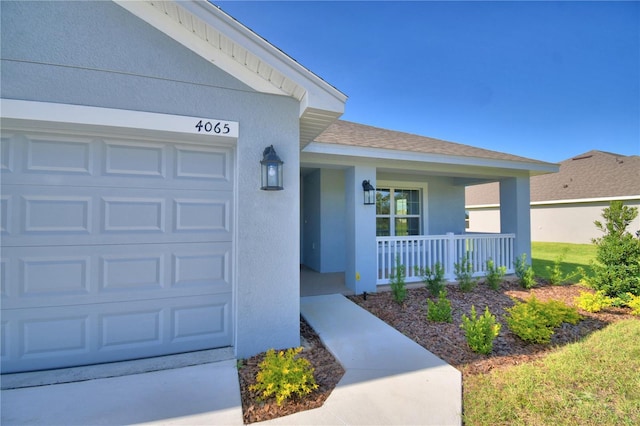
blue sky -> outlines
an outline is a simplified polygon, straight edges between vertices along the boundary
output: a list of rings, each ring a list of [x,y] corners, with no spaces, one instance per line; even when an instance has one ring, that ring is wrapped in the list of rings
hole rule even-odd
[[[640,156],[640,2],[456,2],[426,2],[232,1],[213,1],[222,9],[341,91],[349,97],[342,119],[476,146],[556,163],[593,149]]]

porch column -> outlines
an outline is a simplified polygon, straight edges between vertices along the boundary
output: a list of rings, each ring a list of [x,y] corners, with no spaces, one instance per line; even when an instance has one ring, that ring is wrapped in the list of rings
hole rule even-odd
[[[514,257],[520,257],[522,253],[526,253],[528,262],[531,263],[531,233],[530,210],[530,181],[528,176],[504,179],[500,181],[500,215],[501,233],[515,233]]]
[[[356,166],[346,170],[345,174],[346,212],[346,253],[345,282],[346,286],[357,294],[376,291],[376,276],[377,272],[376,253],[376,205],[364,205],[362,181],[367,179],[375,188],[376,184],[376,167]],[[358,281],[355,276],[361,277]]]

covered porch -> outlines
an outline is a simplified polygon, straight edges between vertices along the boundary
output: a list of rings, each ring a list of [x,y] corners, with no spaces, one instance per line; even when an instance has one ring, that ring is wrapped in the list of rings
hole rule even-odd
[[[345,272],[331,272],[323,273],[313,270],[301,264],[300,271],[300,297],[317,296],[335,294],[341,294],[346,296],[355,295],[353,291],[346,287],[345,280]]]
[[[406,282],[420,282],[420,269],[432,268],[438,263],[444,267],[446,280],[455,281],[454,265],[467,258],[471,262],[475,276],[484,276],[488,259],[512,273],[515,259],[525,253],[530,260],[530,176],[557,171],[556,165],[439,140],[346,122],[338,121],[302,150],[300,160],[300,186],[301,190],[300,239],[301,264],[320,273],[344,273],[344,285],[355,294],[376,292],[379,286],[388,284],[398,261],[405,268]],[[466,187],[496,181],[500,189],[500,231],[495,234],[471,234],[466,231],[465,193]]]

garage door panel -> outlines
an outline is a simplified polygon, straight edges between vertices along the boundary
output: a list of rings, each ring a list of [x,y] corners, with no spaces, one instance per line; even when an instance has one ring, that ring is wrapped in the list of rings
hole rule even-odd
[[[175,156],[176,166],[175,177],[178,179],[185,179],[197,181],[202,180],[209,182],[232,183],[232,176],[231,172],[232,164],[232,157],[228,151],[214,148],[197,146],[185,146],[175,146]]]
[[[1,162],[4,182],[9,184],[57,185],[65,183],[65,179],[72,177],[77,185],[96,187],[130,187],[164,189],[232,190],[234,183],[233,164],[234,146],[215,146],[186,143],[179,144],[139,139],[103,139],[93,136],[57,136],[35,133],[16,133],[2,138]]]
[[[204,303],[202,297],[188,297],[165,300],[99,304],[92,306],[78,306],[71,313],[66,307],[41,308],[34,310],[14,310],[3,314],[3,372],[20,371],[27,362],[32,370],[114,361],[184,352],[231,345],[231,301],[228,295],[209,296]]]
[[[0,236],[4,237],[8,235],[11,231],[11,226],[10,228],[11,221],[9,216],[11,199],[9,196],[2,194],[0,197]]]
[[[14,248],[4,248],[3,253],[2,284],[3,292],[2,310],[51,306],[68,306],[92,303],[104,303],[216,294],[231,294],[232,287],[231,264],[231,243],[199,243],[194,244],[144,245],[121,245],[74,247],[57,247],[54,254],[48,247]]]
[[[76,175],[91,175],[93,170],[93,150],[95,146],[90,140],[75,138],[58,138],[50,136],[48,137],[32,138],[28,138],[23,145],[25,149],[24,154],[24,165],[25,171],[38,174],[45,172],[62,173]]]
[[[146,177],[167,179],[167,160],[168,150],[165,145],[149,143],[123,142],[108,141],[104,143],[104,159],[103,176],[110,176],[139,177]]]
[[[104,133],[63,135],[59,130],[50,132],[9,131],[2,129],[0,155],[2,190],[0,197],[0,233],[2,237],[2,262],[0,271],[2,308],[1,353],[3,372],[24,371],[116,361],[232,345],[232,261],[235,143],[214,145],[205,141],[185,143],[168,139],[113,137]]]
[[[14,135],[6,135],[4,134],[0,136],[0,171],[3,175],[10,173],[13,169],[13,141]]]
[[[173,190],[155,191],[127,188],[109,188],[63,187],[3,185],[2,210],[3,246],[20,246],[114,244],[120,243],[125,235],[128,243],[162,243],[230,241],[232,226],[232,191]]]

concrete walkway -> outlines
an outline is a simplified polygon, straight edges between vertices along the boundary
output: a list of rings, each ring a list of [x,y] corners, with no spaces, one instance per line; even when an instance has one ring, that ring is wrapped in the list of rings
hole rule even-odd
[[[461,421],[461,376],[458,371],[386,324],[340,295],[305,297],[301,299],[301,313],[344,367],[347,372],[322,407],[269,421],[264,424],[309,425],[409,425],[459,425]],[[1,394],[1,425],[76,425],[163,424],[176,425],[243,425],[235,359],[223,361],[137,374],[68,383],[3,390]]]
[[[461,425],[461,373],[393,328],[340,295],[306,297],[301,299],[301,313],[320,337],[324,344],[346,369],[345,374],[322,407],[270,421],[264,423],[284,425],[342,425]]]

